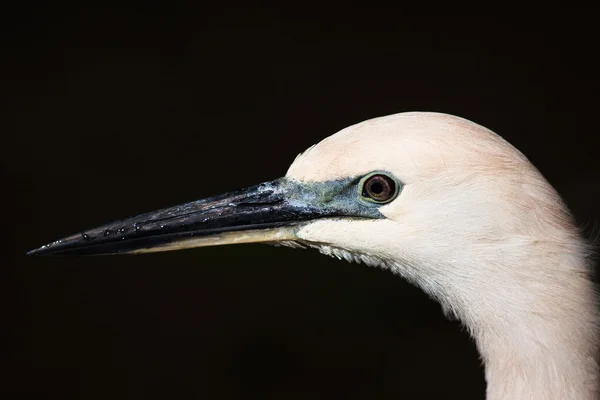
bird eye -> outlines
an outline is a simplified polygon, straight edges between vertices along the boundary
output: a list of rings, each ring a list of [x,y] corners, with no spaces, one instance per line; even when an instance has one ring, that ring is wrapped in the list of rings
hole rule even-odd
[[[392,200],[396,197],[398,191],[397,189],[397,185],[394,179],[382,174],[375,174],[370,176],[369,176],[364,180],[362,188],[362,196],[371,201],[378,203],[386,203]]]

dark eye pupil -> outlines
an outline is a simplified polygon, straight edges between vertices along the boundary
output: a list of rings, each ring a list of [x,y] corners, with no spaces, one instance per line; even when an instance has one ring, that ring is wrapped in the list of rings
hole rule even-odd
[[[373,175],[366,179],[363,186],[362,196],[379,203],[383,203],[388,201],[394,197],[396,193],[396,184],[393,179],[385,175]]]
[[[384,189],[384,187],[382,183],[380,182],[374,182],[374,183],[370,185],[370,192],[377,195],[382,193]]]

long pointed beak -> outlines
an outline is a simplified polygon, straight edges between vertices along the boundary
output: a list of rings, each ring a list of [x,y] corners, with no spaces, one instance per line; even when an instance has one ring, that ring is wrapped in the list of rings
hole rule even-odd
[[[226,244],[256,242],[271,242],[296,239],[295,232],[299,224],[317,218],[336,215],[335,210],[321,207],[314,200],[314,196],[299,193],[298,185],[283,178],[241,190],[148,213],[108,224],[69,236],[31,251],[27,255],[94,255],[124,253],[141,253]]]

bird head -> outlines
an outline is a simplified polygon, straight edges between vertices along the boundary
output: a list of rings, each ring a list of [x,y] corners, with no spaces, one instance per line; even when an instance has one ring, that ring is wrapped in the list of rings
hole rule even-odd
[[[506,305],[506,313],[512,313],[517,303],[526,314],[548,295],[547,287],[573,271],[549,271],[548,265],[577,265],[585,249],[568,211],[557,193],[523,154],[495,133],[468,120],[444,114],[413,112],[372,119],[347,128],[329,137],[298,156],[287,172],[286,179],[310,186],[338,182],[352,194],[343,198],[346,209],[368,211],[313,220],[298,227],[294,234],[300,242],[333,256],[390,269],[416,284],[441,303],[448,315],[457,316],[472,327],[482,320],[491,321],[490,313],[501,316],[503,311],[497,309]],[[506,299],[513,299],[516,304],[507,304]]]
[[[468,293],[494,290],[493,296],[501,295],[504,287],[514,288],[514,282],[528,279],[530,270],[516,267],[525,263],[534,271],[537,266],[527,262],[531,259],[579,254],[578,240],[568,212],[554,190],[520,152],[488,129],[464,119],[444,114],[412,112],[373,119],[349,127],[325,139],[298,156],[284,177],[245,189],[121,220],[73,235],[33,250],[30,254],[94,254],[139,253],[216,245],[256,242],[316,248],[326,254],[390,269],[420,286],[456,313],[461,311],[461,302],[477,302]]]

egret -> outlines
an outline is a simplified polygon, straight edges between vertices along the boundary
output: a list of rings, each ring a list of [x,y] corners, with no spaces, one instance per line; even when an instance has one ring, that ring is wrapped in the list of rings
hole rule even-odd
[[[411,112],[371,119],[344,129],[299,154],[283,178],[225,194],[132,217],[67,237],[36,249],[27,254],[89,254],[140,253],[226,244],[260,242],[294,247],[315,248],[327,255],[388,269],[413,283],[439,302],[448,315],[458,318],[466,326],[475,341],[485,367],[488,400],[542,399],[579,400],[597,399],[599,384],[597,351],[599,319],[588,246],[576,228],[574,220],[559,195],[522,153],[490,130],[465,119],[441,113]]]

